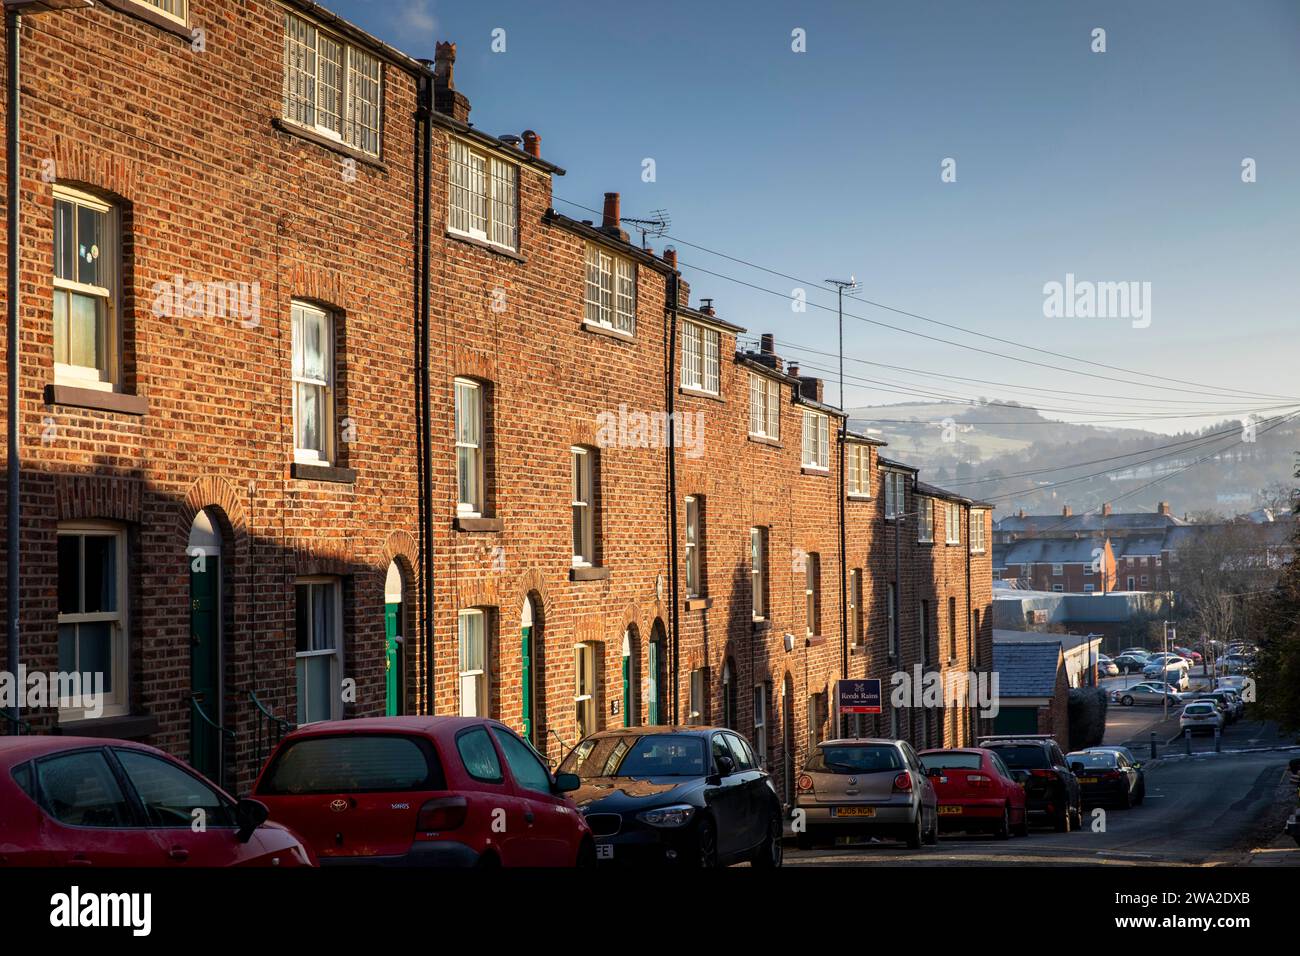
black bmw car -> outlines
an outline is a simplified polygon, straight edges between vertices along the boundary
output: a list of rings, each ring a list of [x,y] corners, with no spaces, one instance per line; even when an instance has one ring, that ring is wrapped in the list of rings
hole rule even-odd
[[[782,822],[780,802],[769,776],[759,765],[747,740],[736,732],[718,727],[630,727],[600,732],[581,741],[564,760],[559,771],[578,774],[583,785],[571,795],[594,833],[598,863],[674,863],[703,867],[724,866],[747,860],[760,867],[776,867],[782,864]]]

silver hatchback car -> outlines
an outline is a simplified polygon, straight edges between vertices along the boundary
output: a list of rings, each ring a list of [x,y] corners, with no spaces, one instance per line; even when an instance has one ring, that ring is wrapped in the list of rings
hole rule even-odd
[[[799,847],[806,848],[841,835],[880,836],[902,840],[912,849],[938,842],[937,797],[917,754],[907,741],[865,738],[832,740],[818,744],[797,779],[795,833]]]

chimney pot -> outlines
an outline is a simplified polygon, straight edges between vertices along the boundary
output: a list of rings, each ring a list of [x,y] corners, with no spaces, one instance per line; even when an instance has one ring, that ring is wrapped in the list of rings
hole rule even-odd
[[[604,197],[604,203],[602,227],[607,230],[620,230],[620,194],[616,192],[605,192]]]
[[[799,378],[800,366],[796,363],[791,363],[788,367],[788,374],[792,377]]]
[[[672,269],[677,270],[677,252],[675,247],[666,247],[663,254],[663,259]]]
[[[1064,505],[1062,511],[1062,517],[1068,517],[1072,516],[1072,508],[1068,505]]]
[[[456,44],[440,40],[436,45],[434,65],[434,109],[461,122],[467,123],[470,110],[469,99],[457,91],[454,84],[454,65],[456,57]]]
[[[523,132],[522,137],[525,151],[531,156],[540,158],[540,142],[541,138],[539,134],[530,129]]]
[[[1171,514],[1170,504],[1166,501],[1160,501],[1158,507],[1158,513],[1162,515],[1167,516]]]
[[[703,314],[711,316],[715,315],[715,311],[712,305],[712,298],[702,298],[699,311]]]

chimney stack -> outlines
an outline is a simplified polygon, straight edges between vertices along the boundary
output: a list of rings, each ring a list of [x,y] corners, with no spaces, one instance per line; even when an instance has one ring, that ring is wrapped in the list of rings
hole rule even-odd
[[[672,270],[677,270],[677,252],[675,247],[668,247],[664,249],[663,260]]]
[[[1018,517],[1022,519],[1026,517],[1026,512],[1022,507],[1018,512]]]
[[[1169,516],[1171,513],[1170,504],[1166,501],[1161,501],[1158,505],[1158,514],[1165,516]]]
[[[434,107],[437,112],[449,115],[460,122],[467,123],[470,110],[470,104],[467,98],[456,90],[454,84],[454,65],[456,57],[456,43],[440,41],[436,45],[434,65]]]
[[[712,298],[702,298],[699,312],[705,315],[712,316],[716,314],[712,304]]]
[[[763,333],[760,337],[760,354],[769,355],[775,354],[775,349],[774,334],[770,333]]]
[[[1068,504],[1063,507],[1062,512],[1062,516],[1067,518],[1072,516],[1072,509]]]
[[[799,378],[800,366],[796,363],[791,363],[788,368],[788,374],[795,378]]]
[[[620,194],[616,192],[605,192],[604,197],[604,203],[601,230],[606,233],[620,239],[624,242],[628,241],[628,235],[621,227]]]
[[[531,129],[524,131],[522,135],[524,150],[530,155],[536,158],[540,158],[540,135]]]
[[[1105,503],[1102,507],[1102,517],[1110,516],[1112,513],[1112,507],[1110,503]]]

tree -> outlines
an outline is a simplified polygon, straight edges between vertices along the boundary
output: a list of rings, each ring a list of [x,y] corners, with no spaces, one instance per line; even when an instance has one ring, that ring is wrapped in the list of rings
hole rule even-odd
[[[1282,571],[1276,587],[1254,603],[1252,619],[1260,650],[1255,673],[1257,706],[1261,716],[1276,721],[1284,730],[1300,731],[1300,555],[1296,554],[1294,538],[1292,560]]]
[[[1193,635],[1183,641],[1190,644],[1202,636],[1225,643],[1247,639],[1252,597],[1272,587],[1277,582],[1279,573],[1266,559],[1266,547],[1257,526],[1247,523],[1231,523],[1204,527],[1175,552],[1170,572],[1177,596],[1176,605],[1178,617],[1192,627]]]

